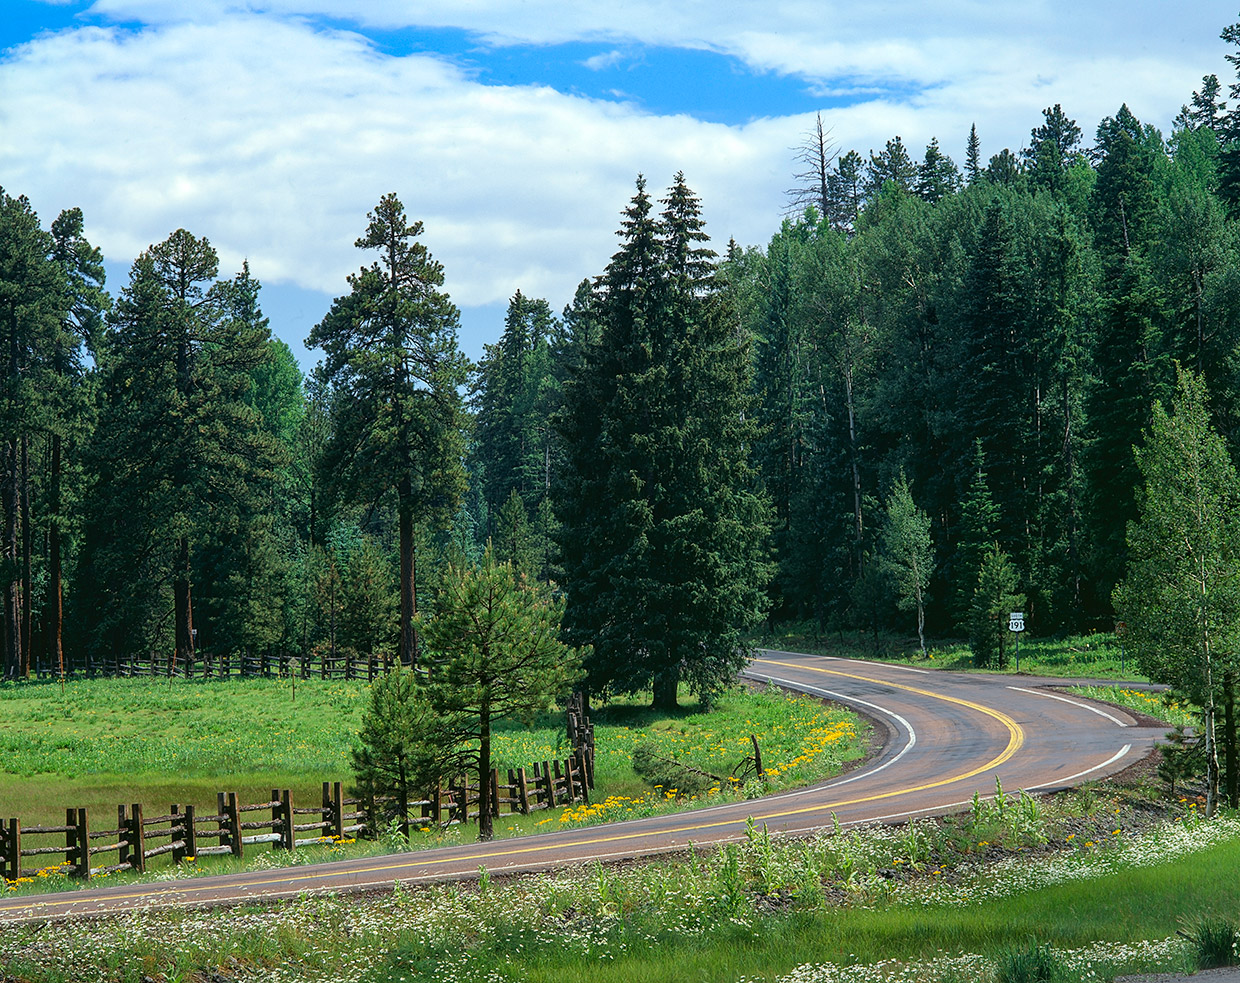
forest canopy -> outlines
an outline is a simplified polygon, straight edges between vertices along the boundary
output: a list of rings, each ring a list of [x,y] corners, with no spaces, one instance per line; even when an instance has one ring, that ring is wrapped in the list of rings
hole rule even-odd
[[[1138,517],[1139,452],[1182,367],[1202,380],[1211,422],[1233,462],[1240,434],[1240,92],[1207,75],[1166,136],[1121,105],[1088,136],[1058,103],[1033,120],[1027,145],[981,157],[982,133],[940,134],[918,153],[895,134],[878,151],[836,148],[821,116],[797,154],[788,212],[766,245],[710,249],[698,201],[681,174],[657,200],[642,179],[620,219],[620,251],[556,314],[548,300],[514,293],[500,338],[471,366],[457,347],[458,316],[419,223],[391,193],[358,225],[364,261],[308,336],[326,357],[307,377],[267,325],[260,285],[247,268],[224,272],[208,239],[180,228],[136,257],[126,282],[110,295],[82,213],[72,208],[45,225],[23,196],[0,190],[0,573],[5,677],[58,667],[111,671],[138,657],[169,668],[272,652],[286,665],[314,655],[416,663],[418,614],[435,601],[445,569],[481,559],[487,543],[524,578],[554,585],[566,598],[565,641],[594,647],[588,683],[601,692],[653,687],[667,703],[681,680],[707,695],[731,677],[745,633],[763,620],[983,639],[977,612],[1021,598],[1031,632],[1111,628],[1113,592],[1126,576],[1129,523]]]

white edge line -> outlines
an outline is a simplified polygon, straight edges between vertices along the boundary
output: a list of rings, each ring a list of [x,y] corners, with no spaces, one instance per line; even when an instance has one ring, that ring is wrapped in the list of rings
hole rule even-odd
[[[1099,764],[1070,776],[1030,787],[1025,791],[1033,791],[1059,785],[1065,785],[1094,772],[1104,768],[1128,754],[1132,747],[1131,743],[1126,745],[1110,758]]]
[[[1040,696],[1069,704],[1105,717],[1121,727],[1126,727],[1130,726],[1111,714],[1099,708],[1056,694],[1014,686],[1007,686],[1009,690]]]
[[[818,688],[805,683],[760,674],[756,674],[759,678],[795,688],[799,692],[827,697],[843,704],[863,706],[895,719],[907,732],[908,740],[904,747],[891,759],[875,768],[864,770],[844,779],[821,787],[832,789],[863,778],[867,778],[895,764],[916,745],[917,741],[915,730],[909,722],[902,716],[889,709],[861,699]],[[794,796],[797,792],[791,792],[781,796],[774,796],[761,801],[777,801],[781,798]]]

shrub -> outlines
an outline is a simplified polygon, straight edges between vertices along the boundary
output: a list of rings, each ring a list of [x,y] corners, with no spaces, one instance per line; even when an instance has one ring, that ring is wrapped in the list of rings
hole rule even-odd
[[[1236,965],[1240,962],[1237,951],[1240,946],[1240,930],[1234,921],[1220,916],[1206,916],[1201,918],[1187,931],[1183,933],[1188,939],[1198,969],[1208,969]]]
[[[675,790],[681,797],[699,795],[716,784],[716,778],[702,771],[683,764],[660,753],[656,745],[651,742],[642,742],[634,747],[632,758],[633,771],[642,779],[653,786],[662,786],[667,793]]]
[[[1039,944],[1031,940],[1024,945],[1011,948],[999,955],[997,970],[997,983],[1067,983],[1069,977],[1064,967],[1049,945]]]

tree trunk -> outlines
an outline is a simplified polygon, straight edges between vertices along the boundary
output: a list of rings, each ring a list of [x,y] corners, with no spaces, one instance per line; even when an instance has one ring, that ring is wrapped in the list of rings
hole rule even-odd
[[[193,627],[189,545],[187,536],[181,536],[178,541],[177,554],[174,577],[175,633],[174,670],[177,663],[184,665],[187,676],[192,673],[195,647]]]
[[[401,832],[407,843],[410,839],[411,833],[409,820],[410,800],[410,791],[405,759],[401,756],[398,760],[398,801],[400,813]]]
[[[653,681],[653,689],[652,708],[660,710],[673,710],[678,709],[677,694],[679,679],[679,669],[671,668],[656,675]]]
[[[19,506],[18,481],[18,454],[16,444],[9,440],[4,446],[5,458],[4,499],[5,525],[3,548],[3,557],[9,566],[8,580],[5,584],[5,632],[4,636],[5,660],[5,678],[12,679],[17,677],[21,662],[20,595],[20,578],[18,574],[18,528]]]
[[[407,473],[399,481],[398,492],[400,571],[400,635],[399,650],[401,663],[406,666],[416,666],[418,657],[416,629],[414,622],[417,613],[416,604],[416,574],[413,520],[412,481]]]
[[[491,735],[489,707],[484,703],[480,710],[479,721],[480,729],[479,764],[479,842],[487,842],[493,840],[493,827],[491,789]]]
[[[1237,726],[1235,710],[1235,695],[1237,676],[1235,671],[1230,671],[1225,674],[1224,683],[1224,749],[1226,793],[1229,806],[1234,809],[1240,807],[1240,776],[1238,772]]]
[[[21,439],[21,476],[20,491],[22,567],[21,650],[22,654],[20,670],[20,675],[24,678],[29,678],[31,669],[32,589],[31,561],[32,543],[29,494],[29,458],[28,437],[24,434]]]
[[[57,433],[52,436],[52,455],[50,485],[49,549],[48,625],[46,633],[53,665],[57,667],[62,679],[64,674],[63,637],[63,599],[60,530],[60,496],[61,438]]]

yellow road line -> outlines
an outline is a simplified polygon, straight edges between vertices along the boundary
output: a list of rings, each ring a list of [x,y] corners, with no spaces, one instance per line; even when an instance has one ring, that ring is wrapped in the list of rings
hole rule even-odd
[[[828,810],[922,792],[969,779],[999,766],[1009,760],[1024,744],[1024,731],[1017,722],[1002,712],[974,702],[902,684],[846,672],[763,659],[756,662],[844,677],[887,686],[962,706],[992,718],[1004,725],[1009,734],[1008,745],[999,755],[982,765],[962,774],[907,788],[850,799],[752,815],[756,822]],[[345,871],[336,870],[275,877],[269,880],[251,881],[237,887],[246,889],[319,880],[332,877],[370,874],[476,861],[499,860],[523,855],[645,838],[697,832],[736,824],[738,820],[729,819],[659,830],[619,834],[565,843],[561,842],[509,849],[502,853],[479,853],[431,859],[418,859]],[[37,903],[39,909],[69,906],[91,901],[79,893],[77,897]],[[139,893],[109,896],[106,901],[148,899],[158,901],[158,895]],[[0,912],[21,911],[31,905],[0,905]],[[196,889],[187,884],[183,890],[191,892]]]

